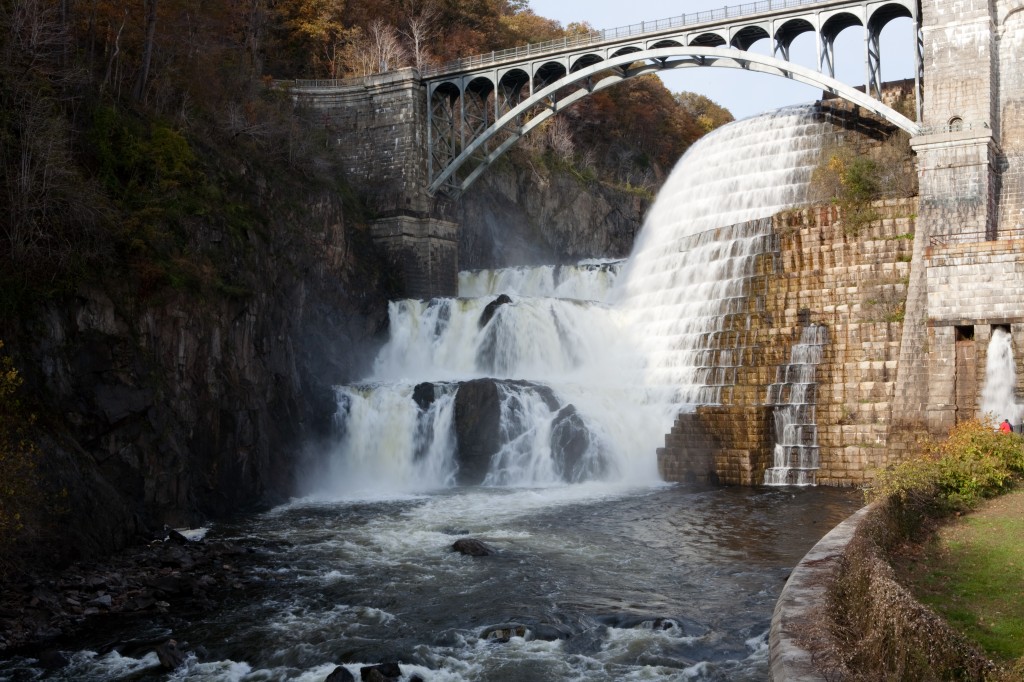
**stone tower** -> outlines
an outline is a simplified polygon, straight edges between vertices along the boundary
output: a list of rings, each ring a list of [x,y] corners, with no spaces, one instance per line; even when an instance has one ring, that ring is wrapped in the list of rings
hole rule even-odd
[[[977,413],[987,344],[993,327],[1003,327],[1012,332],[1019,348],[1024,347],[1024,244],[1020,222],[1021,180],[1019,115],[1023,81],[1015,61],[1024,37],[1019,0],[922,0],[922,11],[925,96],[922,117],[926,132],[911,141],[918,158],[920,203],[893,420],[895,424],[923,426],[936,435]]]

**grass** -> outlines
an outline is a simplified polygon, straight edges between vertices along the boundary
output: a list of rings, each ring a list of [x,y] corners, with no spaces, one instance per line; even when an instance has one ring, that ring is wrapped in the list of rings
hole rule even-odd
[[[900,570],[901,577],[919,600],[941,614],[952,626],[977,643],[996,661],[1005,664],[1020,663],[1024,657],[1024,491],[1017,491],[988,501],[976,510],[943,527],[916,560],[903,565]]]

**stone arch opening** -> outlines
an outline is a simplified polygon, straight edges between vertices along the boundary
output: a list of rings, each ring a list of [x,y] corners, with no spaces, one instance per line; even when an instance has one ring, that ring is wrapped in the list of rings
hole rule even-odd
[[[612,59],[626,55],[640,52],[643,50],[637,46],[626,46],[614,52],[608,59]]]
[[[467,133],[471,138],[481,134],[495,121],[494,108],[494,99],[495,85],[489,77],[478,76],[466,84],[462,103],[464,121]]]
[[[500,76],[496,93],[497,105],[496,109],[499,115],[510,111],[519,105],[523,99],[523,94],[530,82],[530,78],[527,72],[521,69],[512,69]]]
[[[554,82],[560,80],[566,76],[568,72],[565,65],[559,62],[546,62],[537,69],[533,79],[533,88],[535,92],[544,88]]]
[[[822,60],[821,67],[822,72],[832,77],[837,77],[837,68],[838,62],[835,56],[837,43],[841,43],[841,52],[851,51],[857,55],[855,59],[841,60],[843,64],[859,65],[863,63],[863,52],[864,26],[862,20],[854,14],[849,12],[840,12],[828,18],[822,26],[820,32]],[[853,84],[862,82],[863,76],[852,72],[852,65],[850,73],[838,76],[842,81],[842,76],[847,76]],[[847,30],[855,27],[860,27],[860,31],[854,35]],[[843,40],[839,40],[842,34]]]
[[[790,61],[790,56],[791,48],[797,39],[806,34],[816,35],[816,30],[812,23],[805,19],[793,19],[787,21],[777,28],[774,38],[777,52],[781,55],[783,59]]]
[[[648,49],[657,49],[669,47],[682,47],[683,45],[679,41],[673,40],[663,40],[655,43],[649,46],[648,45]]]

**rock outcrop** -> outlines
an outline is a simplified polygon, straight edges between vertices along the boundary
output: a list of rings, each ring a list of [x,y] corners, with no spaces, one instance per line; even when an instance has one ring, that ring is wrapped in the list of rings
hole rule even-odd
[[[482,175],[462,198],[460,213],[459,262],[462,269],[488,268],[537,263],[567,263],[590,257],[627,257],[653,197],[595,182],[585,182],[570,173],[539,170],[526,163],[510,163],[495,166]]]
[[[340,200],[324,187],[274,213],[268,207],[281,201],[270,189],[262,199],[272,228],[251,231],[233,240],[199,229],[197,248],[216,252],[218,259],[236,263],[232,290],[195,292],[166,286],[155,292],[141,292],[117,278],[98,276],[71,297],[52,300],[19,319],[0,324],[6,352],[13,356],[46,431],[42,471],[47,497],[60,499],[35,536],[34,555],[48,562],[101,555],[123,546],[147,529],[192,525],[207,519],[267,505],[291,493],[296,472],[302,468],[308,442],[328,434],[335,408],[332,386],[353,379],[371,358],[386,320],[386,301],[376,254],[360,227],[346,220]]]

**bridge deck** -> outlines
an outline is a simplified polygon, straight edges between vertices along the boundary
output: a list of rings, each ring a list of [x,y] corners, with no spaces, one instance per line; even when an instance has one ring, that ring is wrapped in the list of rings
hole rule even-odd
[[[584,47],[598,47],[636,38],[648,38],[677,32],[681,28],[695,28],[710,27],[742,18],[753,19],[765,14],[765,19],[775,14],[787,14],[796,9],[826,9],[835,6],[850,5],[849,0],[763,0],[756,2],[687,14],[576,35],[539,43],[535,43],[454,60],[439,66],[425,66],[420,74],[424,80],[450,76],[491,66],[499,66],[519,62],[529,58],[552,56]]]

